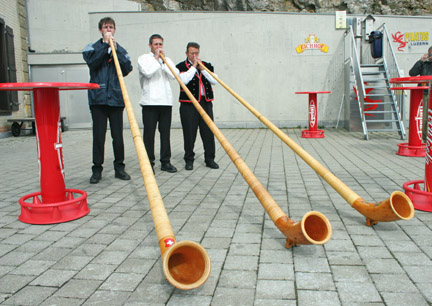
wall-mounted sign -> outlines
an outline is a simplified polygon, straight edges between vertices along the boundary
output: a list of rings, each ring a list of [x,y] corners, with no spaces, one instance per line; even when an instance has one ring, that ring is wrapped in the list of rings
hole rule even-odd
[[[402,33],[399,31],[393,34],[392,33],[393,42],[398,44],[398,48],[397,46],[398,51],[402,51],[403,52],[408,45],[408,47],[417,46],[428,46],[429,44],[429,32],[410,32]]]
[[[319,38],[314,34],[309,34],[309,36],[305,39],[305,43],[304,44],[300,44],[296,49],[296,50],[298,54],[302,53],[307,50],[319,50],[322,52],[327,53],[329,49],[329,47],[325,44],[320,42]]]
[[[336,11],[335,18],[335,25],[336,29],[346,29],[346,11]]]

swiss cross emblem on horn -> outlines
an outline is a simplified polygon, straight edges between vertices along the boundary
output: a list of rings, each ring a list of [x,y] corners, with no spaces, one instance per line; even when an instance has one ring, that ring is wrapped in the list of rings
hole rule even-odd
[[[164,240],[165,246],[166,247],[170,247],[175,243],[174,240],[175,239],[169,238],[168,238]]]

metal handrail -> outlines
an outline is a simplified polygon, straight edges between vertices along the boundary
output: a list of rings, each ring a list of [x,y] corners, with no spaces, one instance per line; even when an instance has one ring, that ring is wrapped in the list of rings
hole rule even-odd
[[[352,68],[354,73],[355,84],[357,89],[357,93],[360,105],[360,112],[363,132],[367,140],[367,129],[365,125],[364,102],[365,96],[366,96],[363,78],[361,73],[360,60],[358,54],[359,54],[356,45],[352,27],[351,24],[345,35],[345,44],[348,38],[348,51],[349,55],[345,54],[345,61],[349,59]]]

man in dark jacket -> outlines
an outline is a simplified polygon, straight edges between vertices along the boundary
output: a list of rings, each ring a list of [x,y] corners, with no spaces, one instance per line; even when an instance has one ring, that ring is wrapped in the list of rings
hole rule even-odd
[[[109,42],[109,38],[113,40],[123,76],[129,75],[133,68],[128,54],[125,49],[115,42],[114,37],[116,29],[114,20],[108,16],[99,21],[99,28],[102,38],[95,42],[86,46],[83,52],[83,57],[89,67],[90,73],[90,83],[96,83],[100,85],[100,89],[90,90],[88,92],[89,105],[92,117],[93,125],[93,158],[92,175],[90,179],[90,183],[95,184],[99,182],[102,176],[104,157],[104,150],[107,127],[107,121],[109,121],[113,143],[115,177],[124,180],[129,180],[130,176],[125,172],[124,155],[123,128],[123,111],[125,107],[119,82]]]
[[[410,76],[417,76],[432,75],[432,47],[428,48],[428,53],[423,55],[420,60],[418,60],[410,70],[409,73]],[[425,93],[423,99],[423,108],[422,131],[422,136],[423,142],[426,142],[427,130],[427,124],[428,116],[427,118],[428,109],[429,95],[429,91],[425,89]]]
[[[215,144],[214,135],[183,90],[180,87],[180,95],[179,99],[180,105],[180,114],[183,133],[185,155],[184,153],[185,167],[186,170],[193,170],[194,154],[194,144],[196,139],[198,127],[199,127],[200,133],[204,148],[204,156],[206,166],[213,169],[219,169],[218,164],[214,161],[215,155]],[[187,57],[185,61],[181,62],[176,66],[180,72],[180,77],[182,81],[188,88],[212,120],[213,120],[213,112],[212,108],[213,94],[212,85],[218,83],[211,75],[198,64],[200,47],[198,43],[190,42],[187,46],[186,53]],[[209,63],[201,61],[212,73],[214,70],[213,66]]]

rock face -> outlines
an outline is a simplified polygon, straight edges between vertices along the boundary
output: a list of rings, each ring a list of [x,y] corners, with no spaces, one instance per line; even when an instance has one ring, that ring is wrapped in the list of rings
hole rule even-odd
[[[136,2],[141,3],[143,11],[184,11],[189,10],[212,11],[268,11],[291,12],[326,13],[333,12],[339,10],[345,10],[349,14],[371,14],[394,15],[432,15],[432,0],[199,0],[136,0]]]

